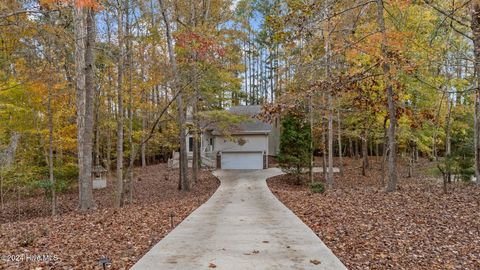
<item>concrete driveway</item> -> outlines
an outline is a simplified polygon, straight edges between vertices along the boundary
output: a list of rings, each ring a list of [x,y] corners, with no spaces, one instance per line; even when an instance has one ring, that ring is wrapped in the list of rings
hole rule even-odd
[[[221,185],[214,195],[204,204],[196,210],[155,246],[131,268],[136,270],[159,269],[180,269],[184,270],[205,269],[252,270],[267,269],[316,269],[333,270],[346,268],[339,260],[308,227],[273,195],[268,188],[265,179],[282,173],[278,168],[256,171],[218,171],[214,173],[221,181]]]

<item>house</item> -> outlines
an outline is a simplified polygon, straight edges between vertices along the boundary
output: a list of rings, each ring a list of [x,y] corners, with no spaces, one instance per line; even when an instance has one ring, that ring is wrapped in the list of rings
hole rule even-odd
[[[246,116],[250,119],[235,125],[228,129],[228,132],[222,132],[213,125],[209,125],[202,130],[201,137],[201,148],[202,165],[224,169],[264,169],[268,167],[268,157],[277,155],[279,150],[279,124],[277,120],[271,124],[260,120],[255,117],[261,112],[261,106],[257,105],[249,106],[234,106],[227,109],[231,113]],[[187,137],[187,146],[189,161],[193,155],[193,137],[189,134]],[[171,162],[172,166],[178,166],[178,162],[175,158],[178,160],[178,153]]]

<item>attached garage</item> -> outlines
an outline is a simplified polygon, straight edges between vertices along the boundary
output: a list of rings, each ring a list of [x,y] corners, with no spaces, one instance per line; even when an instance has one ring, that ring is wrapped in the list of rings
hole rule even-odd
[[[258,169],[258,170],[263,169],[263,152],[222,152],[221,157],[221,168],[224,169],[245,169],[245,170],[249,169],[253,170]]]

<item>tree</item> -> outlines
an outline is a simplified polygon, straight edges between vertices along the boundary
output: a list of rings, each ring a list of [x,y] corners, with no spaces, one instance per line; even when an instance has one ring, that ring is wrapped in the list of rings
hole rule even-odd
[[[333,151],[333,98],[331,90],[327,92],[328,122],[328,140],[327,144],[328,150],[328,171],[326,175],[327,184],[329,189],[333,188]],[[326,60],[325,62],[326,80],[329,82],[331,74],[331,66],[335,64],[331,60],[331,46],[332,48],[331,40],[331,36],[330,7],[326,7],[325,10],[326,24],[325,35],[325,56]],[[327,5],[329,4],[327,0]]]
[[[162,16],[165,26],[165,33],[167,41],[168,54],[173,75],[173,80],[172,87],[177,94],[176,98],[177,104],[179,133],[180,147],[179,154],[180,152],[179,163],[179,189],[186,191],[190,190],[190,184],[188,178],[188,165],[187,154],[186,141],[185,118],[185,114],[183,97],[183,93],[181,93],[181,88],[179,80],[179,76],[177,68],[177,62],[173,46],[173,40],[171,30],[170,22],[165,5],[163,0],[158,0]]]
[[[124,182],[123,177],[123,156],[124,128],[124,120],[123,95],[124,73],[124,61],[125,53],[123,25],[124,9],[124,1],[119,1],[117,9],[117,23],[118,27],[117,31],[118,43],[119,51],[117,63],[117,117],[117,161],[116,176],[115,207],[121,207],[123,203]]]
[[[0,152],[0,206],[3,211],[4,205],[4,185],[3,170],[8,167],[12,165],[13,161],[14,161],[18,143],[20,136],[18,133],[13,133],[10,140],[8,147]]]
[[[476,88],[475,95],[475,136],[475,175],[477,180],[477,184],[480,185],[480,166],[480,1],[477,0],[472,1],[471,18],[471,27],[473,35],[474,51],[474,67],[475,79],[474,84]]]
[[[80,5],[75,5],[74,10],[75,44],[76,81],[77,115],[77,126],[78,134],[77,138],[78,150],[79,184],[79,208],[82,210],[87,210],[94,207],[92,181],[92,155],[93,133],[93,96],[95,84],[94,83],[94,73],[95,57],[94,53],[95,43],[95,23],[93,7],[87,7]]]
[[[308,168],[312,149],[311,148],[311,136],[309,123],[304,114],[296,112],[290,112],[282,119],[282,132],[280,138],[280,152],[278,157],[279,163],[283,171],[287,173],[295,176],[297,185],[301,183],[301,179],[300,177],[304,169]]]
[[[384,75],[384,80],[387,98],[389,121],[389,126],[387,134],[388,136],[388,182],[386,191],[391,192],[396,190],[397,182],[396,160],[397,150],[396,137],[395,133],[397,121],[396,120],[396,113],[394,91],[390,76],[390,65],[388,61],[388,38],[386,30],[384,15],[384,0],[377,0],[377,17],[379,30],[382,35],[381,49],[383,58],[383,63],[382,64]]]

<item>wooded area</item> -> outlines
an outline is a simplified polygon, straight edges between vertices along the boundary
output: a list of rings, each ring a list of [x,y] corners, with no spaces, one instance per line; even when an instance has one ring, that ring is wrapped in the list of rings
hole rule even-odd
[[[283,124],[279,160],[280,166],[296,176],[299,183],[305,171],[309,170],[307,182],[324,182],[327,193],[336,189],[345,177],[344,158],[361,159],[357,167],[349,166],[361,180],[371,176],[386,193],[398,192],[399,166],[404,167],[407,178],[419,178],[415,170],[427,162],[432,176],[441,177],[443,193],[455,192],[454,182],[468,182],[469,189],[478,189],[480,172],[480,0],[333,0],[311,1],[287,0],[6,0],[0,2],[0,206],[3,223],[22,219],[21,201],[39,195],[48,200],[51,216],[59,216],[59,196],[78,191],[78,212],[98,209],[91,179],[103,168],[114,187],[105,195],[116,209],[136,203],[135,191],[139,193],[137,168],[166,162],[175,151],[179,153],[179,169],[174,174],[180,191],[189,192],[199,184],[202,164],[200,135],[204,128],[203,123],[211,121],[225,125],[239,121],[224,109],[238,105],[262,105],[263,111],[259,118],[272,124]],[[193,136],[192,161],[188,156],[187,135]],[[315,164],[323,168],[323,174],[313,173]],[[18,208],[16,213],[6,209],[13,206]],[[334,174],[334,167],[340,168],[340,174]],[[360,179],[355,186],[362,187]]]
[[[419,156],[437,160],[446,176],[478,174],[479,155],[477,146],[479,117],[473,117],[479,105],[477,66],[479,35],[478,1],[375,1],[316,1],[311,3],[294,1],[230,1],[199,1],[194,3],[178,1],[49,1],[5,1],[1,7],[2,47],[1,130],[3,146],[19,140],[18,149],[6,152],[7,161],[16,153],[15,161],[2,164],[2,198],[16,192],[24,193],[39,185],[52,191],[52,213],[55,213],[55,195],[59,189],[72,187],[77,170],[81,210],[93,208],[90,178],[93,167],[100,165],[110,170],[116,161],[116,206],[131,200],[133,168],[137,163],[144,166],[155,157],[166,156],[174,149],[180,148],[181,164],[187,164],[185,153],[186,111],[192,112],[198,129],[200,120],[209,117],[207,112],[238,104],[265,104],[267,114],[284,114],[288,111],[300,109],[311,125],[312,147],[324,156],[326,168],[333,168],[333,155],[362,155],[364,159],[362,174],[366,174],[369,154],[384,156],[388,192],[396,189],[396,156],[412,159],[412,167]],[[186,177],[186,166],[181,165],[180,189],[187,190],[196,180]],[[333,174],[326,174],[329,186],[334,186]]]

